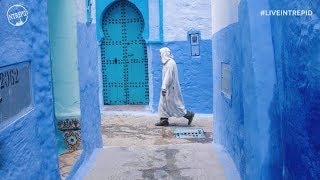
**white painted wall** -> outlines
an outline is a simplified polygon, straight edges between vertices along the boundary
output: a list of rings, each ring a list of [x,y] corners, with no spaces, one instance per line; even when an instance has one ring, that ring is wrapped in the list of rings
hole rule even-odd
[[[87,21],[87,13],[85,12],[87,12],[86,8],[87,10],[86,1],[84,0],[77,0],[77,9],[78,15],[77,13],[78,21],[78,22],[82,23],[86,23]],[[96,2],[95,0],[91,0],[91,4],[92,4],[91,8],[91,12],[92,24],[96,24]]]
[[[224,28],[231,24],[238,22],[238,8],[240,1],[241,0],[211,0],[211,5],[212,11],[211,9],[212,15],[212,34],[214,34]]]
[[[163,0],[163,18],[164,40],[165,42],[174,41],[187,41],[187,32],[190,30],[197,30],[201,32],[201,36],[202,40],[211,40],[212,33],[211,8],[211,1],[209,0]]]
[[[149,40],[160,40],[159,33],[160,19],[159,10],[160,12],[159,5],[159,0],[150,0],[148,1],[149,7]]]

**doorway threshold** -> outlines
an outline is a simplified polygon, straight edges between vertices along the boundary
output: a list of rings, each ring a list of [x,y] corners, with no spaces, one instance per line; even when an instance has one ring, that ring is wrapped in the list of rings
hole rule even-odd
[[[103,107],[103,111],[141,111],[139,112],[144,111],[150,111],[150,109],[149,105],[106,105]]]

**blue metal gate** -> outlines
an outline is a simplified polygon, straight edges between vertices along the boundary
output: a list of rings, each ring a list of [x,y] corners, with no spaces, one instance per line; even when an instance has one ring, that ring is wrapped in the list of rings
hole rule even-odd
[[[104,14],[102,21],[102,25],[104,36],[101,47],[101,48],[103,83],[103,90],[104,104],[149,104],[148,74],[148,65],[146,45],[145,41],[142,36],[144,25],[144,20],[139,10],[131,2],[124,0],[120,0],[111,5]]]

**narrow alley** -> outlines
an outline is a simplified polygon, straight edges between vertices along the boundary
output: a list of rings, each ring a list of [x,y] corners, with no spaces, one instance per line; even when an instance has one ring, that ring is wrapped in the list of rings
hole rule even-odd
[[[112,106],[110,107],[105,107],[105,111],[102,111],[102,119],[101,124],[104,148],[95,152],[89,170],[79,173],[85,179],[184,179],[240,179],[239,175],[235,167],[232,163],[231,157],[227,154],[221,146],[212,144],[212,134],[213,118],[212,114],[197,114],[194,122],[192,126],[188,126],[185,119],[177,118],[171,119],[169,127],[155,127],[154,124],[158,118],[157,114],[152,113],[143,106]],[[179,139],[175,137],[174,131],[177,129],[200,129],[204,130],[205,138],[195,138]]]
[[[320,180],[320,0],[122,0],[0,0],[0,180],[128,180],[181,180],[257,180]]]

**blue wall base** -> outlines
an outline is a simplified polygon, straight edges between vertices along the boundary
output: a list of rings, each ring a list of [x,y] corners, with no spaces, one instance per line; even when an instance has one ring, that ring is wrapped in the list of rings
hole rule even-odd
[[[200,50],[201,55],[198,57],[191,57],[191,48],[189,42],[185,41],[170,42],[166,42],[163,44],[149,44],[149,48],[151,49],[152,58],[152,65],[150,73],[152,73],[152,90],[153,94],[152,101],[152,109],[157,112],[160,95],[161,86],[162,80],[162,66],[159,54],[159,50],[163,47],[167,47],[171,50],[178,67],[179,79],[180,84],[185,105],[188,110],[193,111],[197,113],[205,113],[209,114],[212,113],[213,105],[213,98],[212,93],[213,89],[212,70],[212,40],[202,40],[200,43]]]

